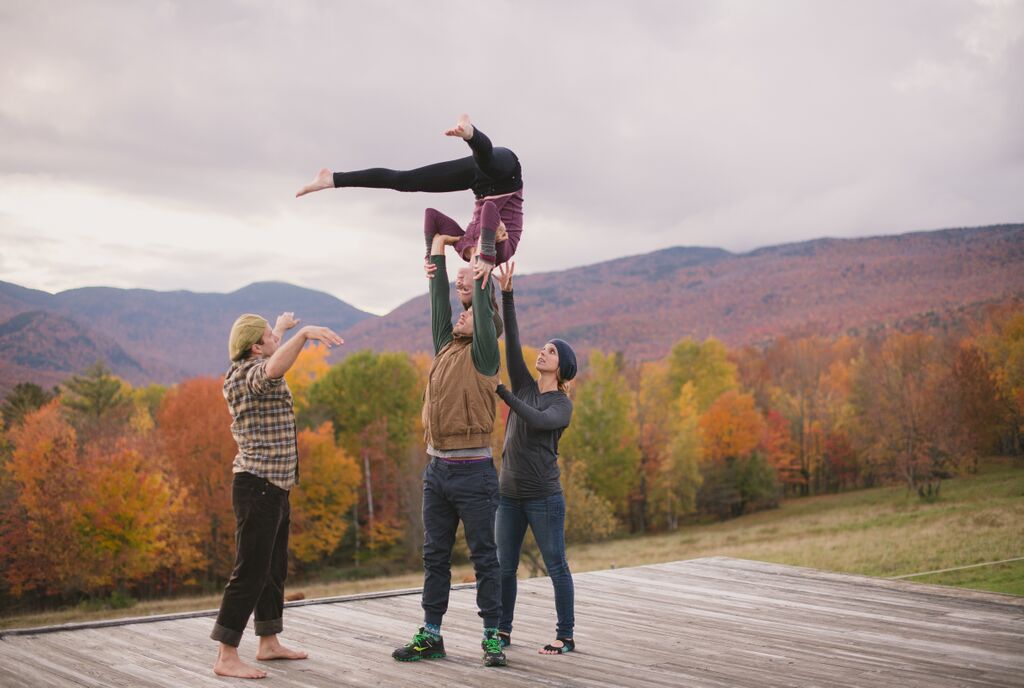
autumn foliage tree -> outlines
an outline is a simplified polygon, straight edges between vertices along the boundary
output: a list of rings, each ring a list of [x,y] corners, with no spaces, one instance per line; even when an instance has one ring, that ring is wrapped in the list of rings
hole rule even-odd
[[[126,443],[122,443],[113,451],[86,450],[72,511],[79,546],[75,564],[85,589],[90,590],[114,588],[123,591],[133,584],[161,570],[188,572],[199,568],[202,558],[198,547],[199,533],[181,528],[182,516],[189,508],[188,493],[166,477],[153,462],[146,461],[140,453]]]
[[[285,374],[285,380],[293,396],[293,402],[297,419],[305,427],[319,426],[326,419],[311,417],[311,403],[309,397],[309,393],[314,384],[330,370],[330,364],[326,361],[330,351],[327,347],[315,342],[306,346],[300,353],[295,363]]]
[[[725,346],[717,340],[711,338],[699,343],[691,339],[685,339],[674,345],[667,358],[669,379],[676,393],[687,382],[693,383],[693,392],[697,410],[702,413],[708,409],[714,401],[726,392],[737,388],[737,367],[729,358]]]
[[[962,426],[946,399],[946,392],[954,386],[949,367],[941,360],[941,348],[932,337],[919,333],[906,334],[895,333],[876,346],[867,348],[855,364],[851,405],[854,410],[854,437],[867,462],[883,475],[905,481],[908,488],[929,497],[937,495],[941,480],[955,475],[969,445]]]
[[[361,477],[359,466],[336,442],[333,428],[329,422],[314,430],[302,430],[297,437],[304,478],[294,490],[292,500],[292,528],[290,538],[290,548],[295,559],[305,565],[313,564],[330,556],[337,549],[351,524],[351,509],[357,500]]]
[[[76,562],[83,547],[75,528],[75,506],[78,490],[77,475],[81,469],[75,429],[65,420],[59,402],[55,401],[25,416],[21,425],[11,430],[10,437],[14,448],[6,467],[9,477],[16,489],[17,496],[3,516],[2,544],[4,553],[4,578],[16,597],[30,590],[48,594],[70,593],[81,587],[81,572]]]
[[[756,452],[765,435],[765,421],[755,405],[752,395],[732,390],[722,393],[700,418],[699,424],[703,443],[704,462],[702,466],[703,482],[700,493],[700,504],[703,509],[720,517],[738,516],[760,502],[774,504],[777,499],[777,477],[762,455]]]
[[[235,522],[231,501],[232,464],[238,449],[230,431],[231,419],[223,394],[221,379],[202,377],[184,381],[166,394],[157,410],[157,425],[154,452],[165,459],[169,474],[188,491],[188,509],[181,514],[181,528],[201,534],[200,543],[204,581],[221,581],[233,563]]]
[[[28,415],[12,436],[15,447],[7,469],[18,490],[18,498],[3,519],[2,543],[10,556],[3,575],[15,594],[33,590],[46,594],[68,594],[126,588],[165,567],[183,570],[194,568],[198,555],[191,538],[177,528],[178,517],[185,507],[185,493],[168,480],[154,463],[145,461],[128,439],[118,442],[112,452],[108,446],[93,444],[80,446],[76,430],[67,421],[58,401]]]
[[[402,531],[402,511],[406,509],[401,488],[401,476],[409,471],[407,449],[414,439],[412,435],[421,407],[423,389],[421,380],[409,356],[401,353],[375,353],[367,350],[352,355],[333,367],[310,387],[309,396],[311,405],[319,407],[334,426],[339,443],[359,464],[362,470],[363,486],[360,497],[360,509],[364,519],[366,540],[372,550],[392,545]]]
[[[1024,312],[996,313],[979,338],[980,347],[985,351],[1005,414],[1006,421],[1003,426],[1004,436],[1004,446],[1008,453],[1018,456],[1024,455]]]
[[[613,505],[621,519],[628,516],[628,498],[638,482],[640,454],[637,445],[636,428],[632,421],[632,397],[621,371],[620,357],[595,351],[590,355],[587,378],[576,397],[572,422],[562,438],[559,451],[569,462],[582,464],[586,473],[588,486],[598,495]]]
[[[663,524],[668,530],[677,530],[682,518],[695,510],[697,492],[703,481],[700,470],[703,454],[703,443],[693,382],[687,382],[680,391],[678,398],[668,405],[671,438],[668,445],[666,454],[652,477],[651,492],[655,524]]]

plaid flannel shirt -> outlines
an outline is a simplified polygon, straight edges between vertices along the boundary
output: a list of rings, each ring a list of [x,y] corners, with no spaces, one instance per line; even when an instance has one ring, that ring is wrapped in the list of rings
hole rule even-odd
[[[233,463],[233,472],[248,472],[265,479],[286,491],[298,483],[298,462],[296,428],[292,396],[284,379],[271,379],[266,372],[267,359],[249,358],[232,364],[225,376],[223,392],[233,419],[231,430],[239,449]]]

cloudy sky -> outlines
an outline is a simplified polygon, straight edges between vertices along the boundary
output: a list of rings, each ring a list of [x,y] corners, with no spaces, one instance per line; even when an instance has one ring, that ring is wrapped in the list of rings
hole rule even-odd
[[[432,205],[465,223],[473,209],[471,192],[431,195],[372,190],[329,190],[296,200],[292,194],[320,168],[412,167],[466,155],[465,144],[440,133],[466,111],[496,143],[514,149],[524,164],[526,221],[517,261],[520,273],[554,270],[677,245],[719,246],[734,251],[825,236],[849,237],[1024,220],[1024,2],[991,0],[555,2],[229,2],[62,2],[4,0],[0,10],[0,279],[48,291],[94,285],[229,292],[257,280],[282,280],[325,291],[366,310],[381,314],[422,292],[422,209]]]

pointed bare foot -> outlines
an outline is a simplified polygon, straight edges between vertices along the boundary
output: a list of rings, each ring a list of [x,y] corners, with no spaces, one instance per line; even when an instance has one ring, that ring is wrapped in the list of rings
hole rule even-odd
[[[295,660],[307,659],[308,655],[305,651],[293,650],[284,646],[278,641],[276,636],[263,636],[260,640],[259,650],[256,656],[257,660],[262,661],[276,660],[280,659]]]
[[[462,138],[467,141],[472,138],[474,131],[473,125],[470,122],[468,114],[461,114],[455,126],[446,130],[444,133],[448,136],[457,136]]]
[[[304,186],[295,194],[297,198],[309,193],[329,188],[333,188],[334,184],[332,171],[326,168],[324,168],[319,171],[314,179],[311,183]]]
[[[266,678],[267,672],[244,663],[236,654],[225,656],[219,656],[213,668],[214,673],[219,676],[255,679]]]

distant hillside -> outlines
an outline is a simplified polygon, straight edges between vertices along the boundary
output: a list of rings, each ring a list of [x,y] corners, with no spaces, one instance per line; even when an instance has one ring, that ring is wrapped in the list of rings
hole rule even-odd
[[[117,374],[134,383],[159,382],[168,383],[196,375],[220,374],[227,366],[226,337],[233,320],[242,312],[258,312],[271,318],[286,310],[295,310],[305,322],[316,322],[342,332],[365,318],[377,318],[327,294],[283,283],[256,283],[229,294],[202,294],[185,291],[165,292],[137,289],[128,290],[102,287],[76,289],[52,294],[0,281],[0,394],[19,382],[28,380],[50,385],[102,358]]]
[[[765,248],[739,255],[716,249],[678,247],[574,269],[516,277],[514,286],[523,342],[536,345],[554,337],[563,337],[580,349],[621,350],[631,357],[654,358],[662,356],[682,337],[715,337],[733,346],[764,342],[782,334],[811,333],[834,335],[904,322],[946,318],[983,303],[1024,296],[1024,224],[979,228],[957,229],[858,239],[823,239]],[[430,350],[428,297],[421,295],[380,318],[361,323],[346,333],[346,352],[367,348],[415,351]]]
[[[678,247],[578,268],[516,277],[515,291],[523,342],[536,345],[556,336],[569,340],[583,353],[591,349],[620,350],[634,358],[660,358],[681,337],[716,337],[733,346],[765,342],[782,334],[815,333],[828,336],[883,327],[940,327],[977,317],[984,304],[1024,298],[1024,225],[1017,224],[856,239],[824,239],[764,248],[740,255],[713,248]],[[227,295],[93,287],[50,294],[0,281],[0,394],[26,379],[50,386],[102,357],[120,375],[133,382],[172,382],[190,376],[221,373],[226,367],[226,334],[238,313],[253,311],[272,317],[284,310],[295,310],[305,321],[325,324],[345,336],[344,354],[364,349],[418,351],[430,350],[429,303],[425,294],[409,301],[382,318],[365,313],[327,294],[282,283],[257,283]]]

